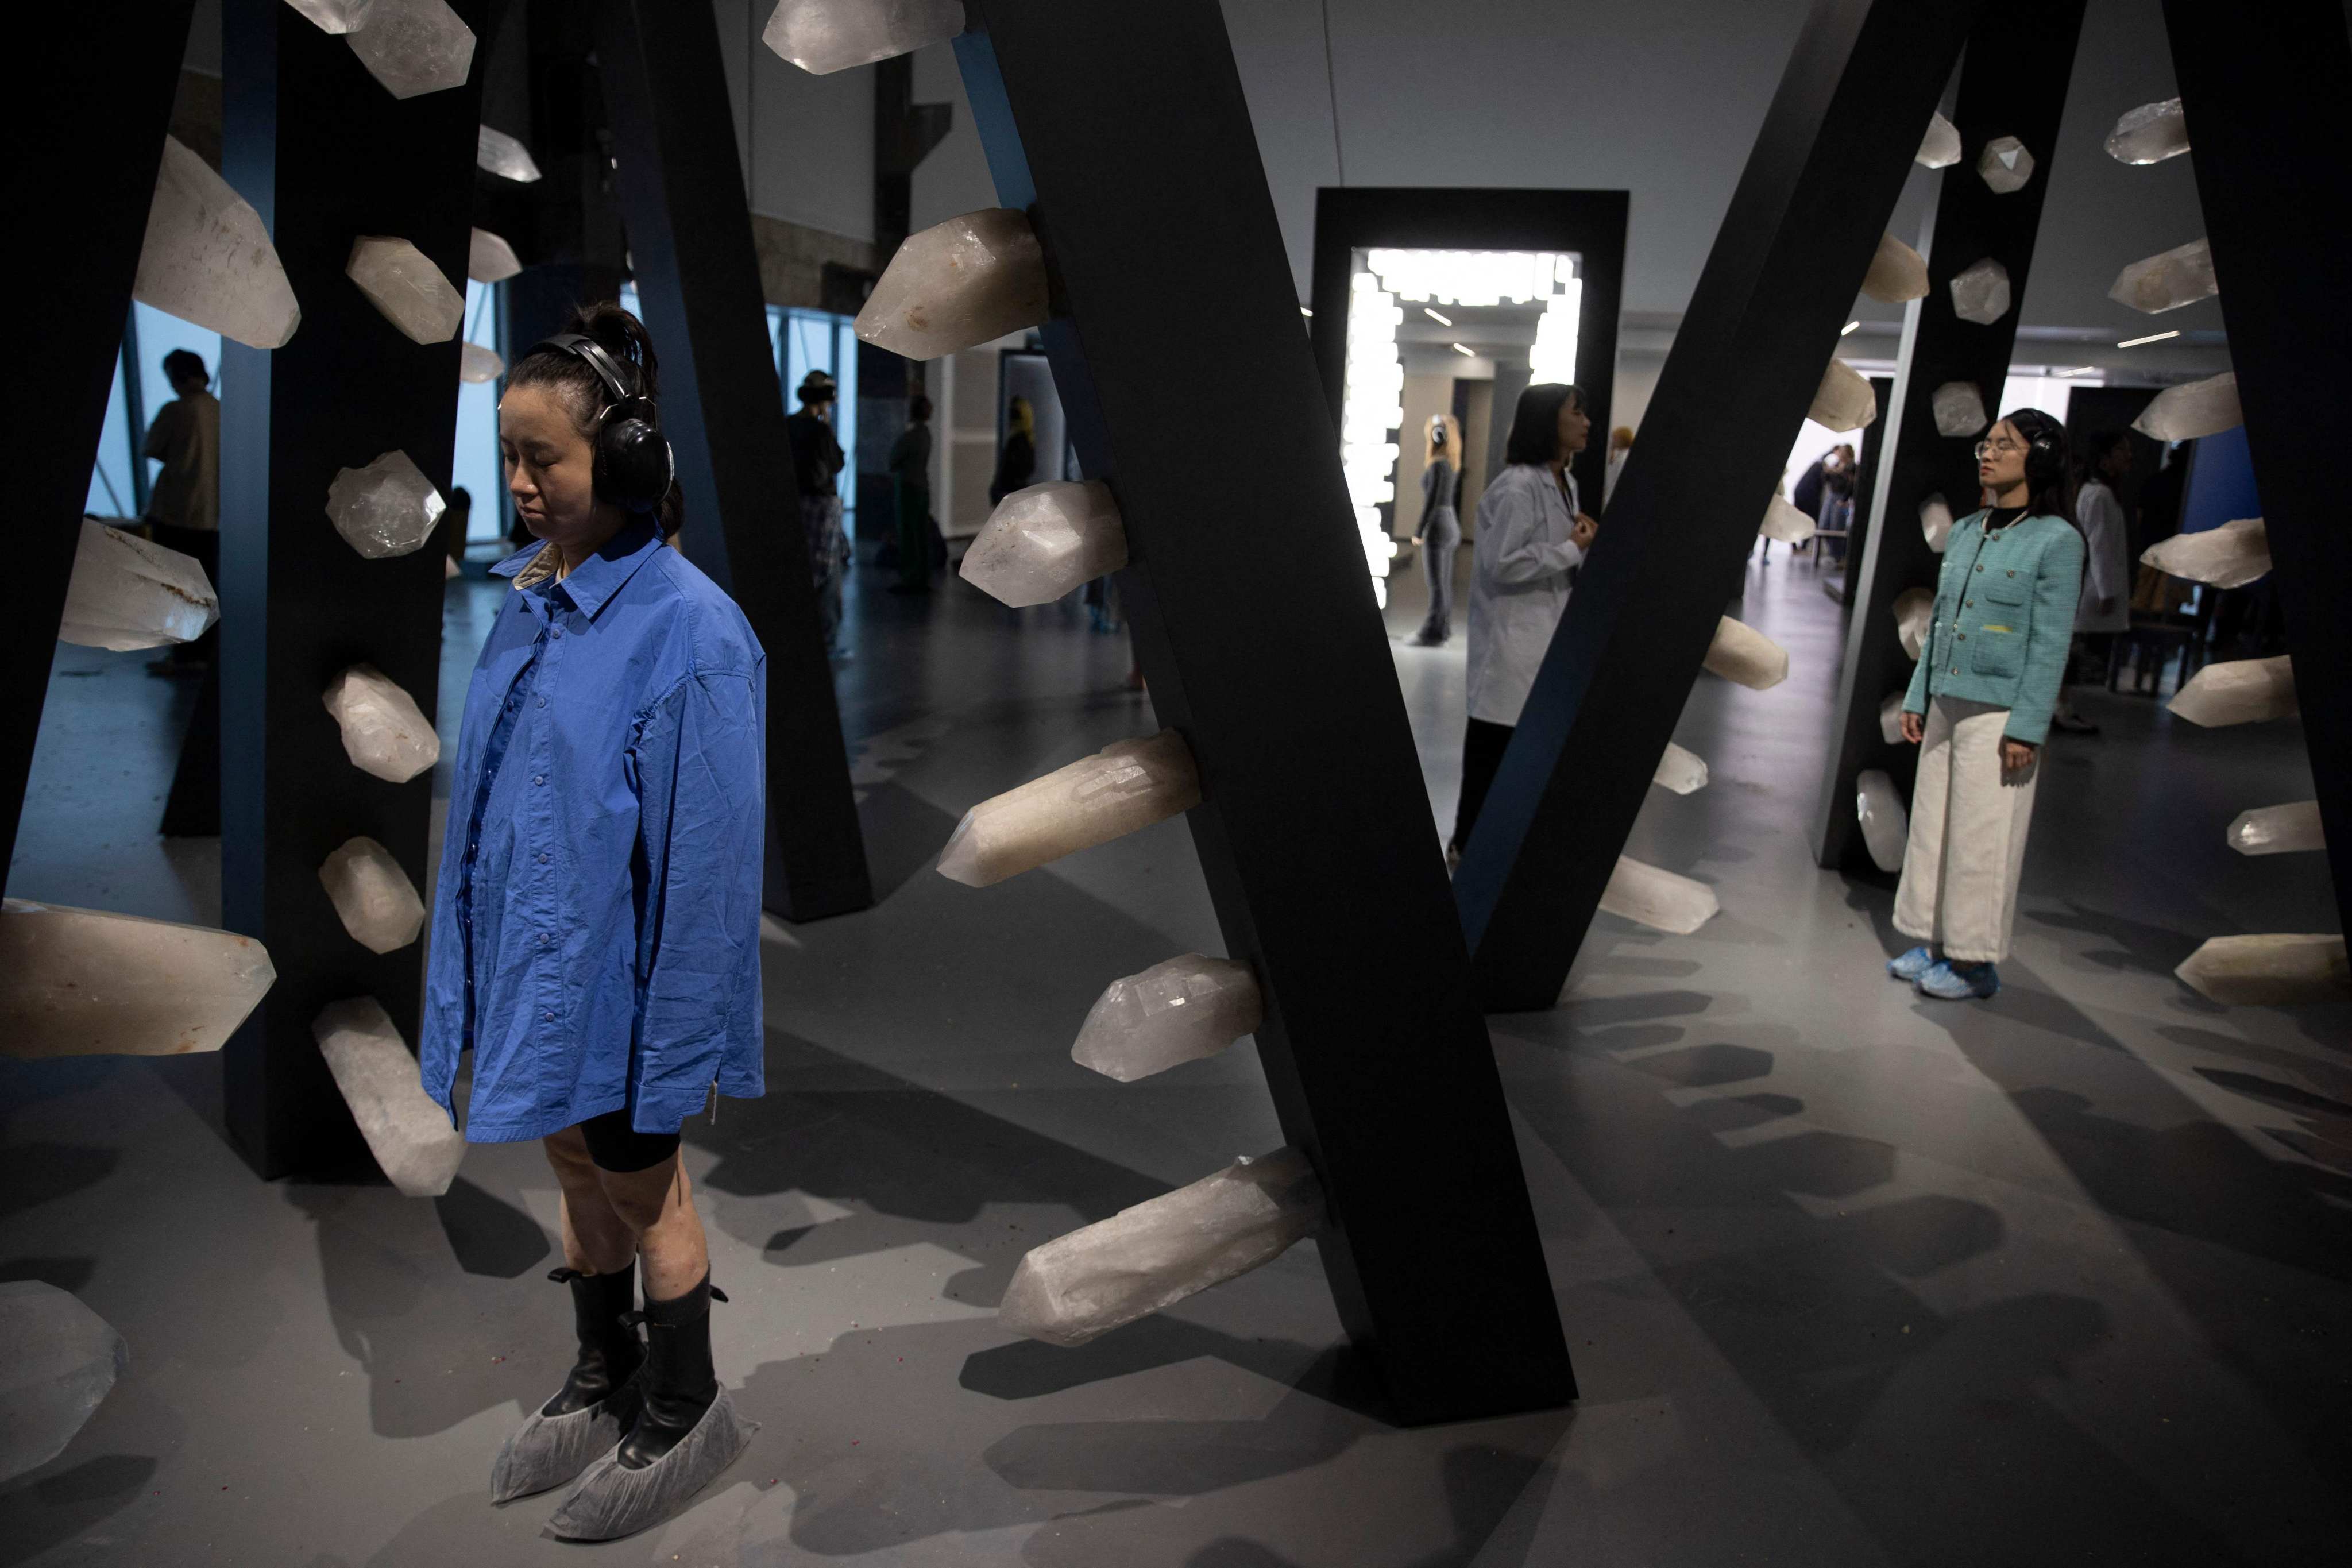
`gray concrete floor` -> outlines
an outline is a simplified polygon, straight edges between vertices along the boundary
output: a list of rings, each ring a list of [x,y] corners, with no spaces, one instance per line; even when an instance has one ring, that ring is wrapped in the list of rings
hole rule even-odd
[[[1219,939],[1184,829],[1171,823],[983,891],[932,876],[928,864],[968,804],[1151,724],[1148,700],[1119,689],[1127,651],[1068,605],[1010,613],[956,584],[926,604],[860,585],[842,689],[883,903],[866,915],[768,932],[769,1096],[689,1125],[688,1155],[713,1239],[719,1364],[761,1430],[747,1456],[688,1513],[635,1541],[572,1549],[539,1538],[550,1499],[492,1509],[481,1489],[496,1445],[569,1362],[566,1293],[549,1283],[555,1192],[533,1147],[476,1146],[446,1199],[405,1200],[383,1186],[255,1182],[222,1139],[215,1059],[0,1063],[0,1274],[72,1289],[129,1336],[131,1371],[62,1457],[0,1490],[0,1559],[47,1563],[1030,1563],[1045,1568],[1434,1568],[1434,1564],[2264,1564],[2316,1560],[2344,1538],[2352,1261],[2352,1007],[2221,1010],[2183,990],[2168,970],[2209,933],[2335,928],[2316,856],[2242,860],[2221,837],[2236,810],[2311,794],[2295,723],[2200,732],[2142,699],[2092,698],[2103,737],[2056,742],[2042,788],[2009,988],[1991,1005],[1929,1005],[1884,978],[1891,889],[1818,871],[1806,851],[1841,628],[1813,570],[1781,559],[1749,573],[1745,613],[1792,651],[1792,679],[1764,694],[1703,679],[1677,732],[1714,770],[1704,792],[1652,797],[1630,852],[1714,884],[1724,913],[1687,939],[1601,918],[1556,1012],[1496,1018],[1493,1030],[1584,1396],[1572,1410],[1412,1432],[1383,1426],[1340,1337],[1314,1247],[1076,1352],[1000,1333],[991,1310],[1027,1246],[1280,1142],[1253,1047],[1120,1087],[1067,1060],[1077,1022],[1108,980]],[[186,697],[142,673],[142,658],[61,648],[12,893],[177,918],[216,918],[216,854],[152,837]],[[1451,819],[1464,681],[1460,637],[1446,649],[1396,648],[1438,819]],[[452,586],[447,723],[493,589]],[[1389,617],[1402,637],[1422,608],[1408,574]]]

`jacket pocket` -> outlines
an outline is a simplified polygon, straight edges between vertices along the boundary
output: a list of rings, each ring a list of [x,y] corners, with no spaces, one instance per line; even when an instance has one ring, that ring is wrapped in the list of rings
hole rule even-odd
[[[2021,673],[2027,629],[2021,619],[2011,624],[1995,619],[1988,624],[1979,624],[1969,638],[1972,646],[1970,667],[1977,675],[2000,679],[2013,679]]]

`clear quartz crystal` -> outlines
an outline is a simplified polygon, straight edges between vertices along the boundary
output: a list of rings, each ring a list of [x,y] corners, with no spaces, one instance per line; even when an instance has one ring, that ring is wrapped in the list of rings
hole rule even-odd
[[[1816,531],[1817,523],[1788,500],[1776,494],[1768,505],[1767,512],[1759,531],[1763,537],[1798,546],[1810,541]]]
[[[136,300],[253,347],[272,350],[289,341],[300,321],[299,303],[260,216],[194,152],[167,135],[132,291]]]
[[[483,123],[478,128],[478,167],[499,176],[520,183],[533,183],[542,178],[542,173],[526,146],[516,137]]]
[[[1939,112],[1931,114],[1931,120],[1915,161],[1928,169],[1941,169],[1958,163],[1964,153],[1959,133],[1952,122]]]
[[[1325,1209],[1319,1184],[1304,1155],[1286,1147],[1258,1159],[1238,1162],[1214,1174],[1033,1248],[1020,1262],[999,1306],[998,1323],[1011,1331],[1061,1346],[1076,1346],[1270,1261],[1319,1227]]]
[[[1878,413],[1875,394],[1868,380],[1841,359],[1832,358],[1807,416],[1828,430],[1842,432],[1864,428],[1874,420]]]
[[[2324,832],[2317,802],[2314,800],[2252,809],[2241,814],[2230,826],[2226,837],[2231,847],[2247,857],[2325,849]]]
[[[1907,691],[1899,689],[1888,694],[1882,701],[1879,710],[1879,724],[1883,741],[1890,746],[1902,743],[1900,721],[1907,695]]]
[[[1930,286],[1925,259],[1916,249],[1889,234],[1884,235],[1862,285],[1862,293],[1884,303],[1896,304],[1926,296]]]
[[[1031,486],[1010,493],[997,505],[965,552],[960,572],[964,579],[1009,606],[1020,607],[1051,603],[1086,582],[1124,566],[1129,557],[1121,517],[1108,486],[1097,481],[1056,482]]]
[[[1907,658],[1916,661],[1920,658],[1927,641],[1932,626],[1935,592],[1926,587],[1913,587],[1903,592],[1894,601],[1891,610],[1896,623],[1899,641]]]
[[[2122,116],[2105,141],[2105,149],[2112,157],[2126,164],[2147,165],[2167,160],[2189,151],[2180,98],[2139,106]]]
[[[903,55],[961,34],[966,25],[962,0],[780,0],[761,34],[763,41],[776,55],[813,74],[825,74]]]
[[[1688,795],[1706,786],[1710,780],[1707,763],[1696,753],[1670,741],[1654,773],[1652,784],[1678,795]]]
[[[1883,770],[1872,769],[1862,772],[1856,779],[1858,819],[1869,855],[1879,870],[1890,873],[1899,872],[1903,868],[1908,831],[1907,812],[1892,777]]]
[[[1169,960],[1139,973],[1114,981],[1091,1008],[1071,1053],[1075,1062],[1118,1081],[1133,1081],[1183,1063],[1217,1055],[1263,1022],[1263,994],[1249,964],[1192,952]]]
[[[380,1168],[404,1196],[438,1196],[447,1192],[463,1156],[466,1143],[449,1116],[423,1089],[418,1061],[381,1005],[372,996],[331,1003],[314,1019],[313,1034],[336,1084]]]
[[[2255,934],[2217,937],[2207,940],[2174,971],[2179,978],[2208,1000],[2225,1005],[2289,1005],[2343,998],[2352,982],[2352,968],[2347,968],[2346,940],[2341,934]]]
[[[2201,238],[2124,267],[2109,292],[2110,299],[2149,315],[2166,312],[2219,294],[2209,240]]]
[[[196,559],[86,517],[82,524],[58,638],[75,645],[122,651],[189,642],[202,636],[218,617],[217,595]]]
[[[415,886],[388,849],[374,838],[362,836],[347,839],[320,866],[320,878],[347,932],[363,946],[378,953],[391,952],[415,942],[421,931],[425,911]]]
[[[938,870],[949,879],[975,887],[987,886],[1072,853],[1099,845],[1190,809],[1202,800],[1197,767],[1182,737],[1172,731],[1116,742],[1098,752],[978,805],[966,813],[942,852]]]
[[[1943,384],[1936,388],[1930,400],[1938,435],[1948,437],[1974,437],[1983,431],[1990,422],[1979,388],[1975,383],[1956,381]]]
[[[1954,276],[1948,287],[1955,314],[1962,320],[1979,324],[1992,324],[2007,315],[2011,304],[2011,279],[2003,264],[1988,257],[1976,262]]]
[[[2155,396],[2132,426],[2158,442],[2170,442],[2200,438],[2242,425],[2242,413],[2234,372],[2226,372],[2212,377],[2168,387]]]
[[[2032,180],[2036,162],[2019,139],[2012,136],[2000,136],[1987,142],[1978,163],[1978,172],[1987,186],[1996,194],[2010,194],[2021,189]]]
[[[364,558],[380,559],[410,553],[425,544],[446,507],[438,490],[404,451],[384,452],[362,468],[340,468],[330,489],[325,509],[339,533]]]
[[[1696,880],[1621,855],[1600,900],[1601,910],[1641,925],[1674,934],[1690,934],[1720,911],[1714,889]]]
[[[173,1055],[217,1049],[267,994],[277,975],[262,943],[227,931],[89,910],[9,900],[0,904],[0,1053],[34,1058],[76,1055]]]
[[[2168,705],[2171,713],[2207,727],[2267,721],[2293,715],[2299,710],[2290,657],[2285,656],[2225,661],[2206,665],[2178,690]]]
[[[346,752],[354,765],[372,775],[395,783],[404,782],[432,768],[440,754],[437,735],[411,696],[372,665],[358,663],[338,675],[323,695],[324,705],[340,726]]]
[[[43,1280],[23,1279],[0,1283],[0,1342],[8,1348],[0,1363],[0,1482],[47,1464],[62,1453],[129,1367],[128,1347],[121,1334],[76,1297]]]
[[[909,237],[899,247],[856,319],[855,331],[859,339],[910,359],[929,360],[1045,323],[1048,314],[1047,285],[1042,249],[1026,216],[1007,209],[984,209],[955,217]]]
[[[505,373],[505,363],[494,350],[467,341],[461,347],[459,379],[464,383],[478,384],[492,383]]]
[[[444,0],[373,0],[363,22],[348,35],[349,46],[377,81],[398,100],[462,86],[468,78],[476,44],[475,34]]]
[[[2258,517],[2229,521],[2214,529],[2176,535],[2145,550],[2140,562],[2170,574],[2227,590],[2243,586],[2268,574],[2273,568],[2263,519]]]
[[[1703,668],[1718,676],[1754,689],[1767,689],[1782,682],[1788,675],[1789,657],[1786,649],[1744,623],[1723,616],[1703,662]]]
[[[288,4],[326,33],[331,35],[348,34],[364,24],[373,0],[287,0]]]
[[[476,226],[470,233],[468,261],[468,278],[476,282],[493,283],[511,277],[522,270],[522,265],[509,243],[499,235]]]
[[[1945,552],[1955,520],[1948,504],[1940,493],[1934,493],[1923,500],[1918,510],[1924,537],[1930,550],[1938,554]]]
[[[408,240],[393,237],[363,236],[355,240],[347,268],[347,274],[388,321],[416,343],[444,342],[455,338],[463,321],[464,296],[431,261]]]

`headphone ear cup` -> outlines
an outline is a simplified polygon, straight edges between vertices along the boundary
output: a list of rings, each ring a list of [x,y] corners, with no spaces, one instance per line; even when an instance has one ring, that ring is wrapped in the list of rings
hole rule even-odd
[[[659,429],[657,410],[647,399],[631,398],[608,409],[598,433],[595,476],[599,492],[633,510],[651,510],[669,491],[674,477],[674,459],[668,444]]]

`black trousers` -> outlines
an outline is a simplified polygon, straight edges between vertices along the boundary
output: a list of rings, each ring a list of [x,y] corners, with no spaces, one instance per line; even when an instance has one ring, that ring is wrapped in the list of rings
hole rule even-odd
[[[653,1134],[637,1132],[632,1128],[630,1114],[626,1107],[586,1120],[579,1124],[592,1162],[597,1168],[617,1173],[627,1173],[649,1169],[669,1159],[678,1150],[681,1141],[679,1133]]]
[[[1466,846],[1515,728],[1472,718],[1466,721],[1461,787],[1451,846],[1457,849]]]

